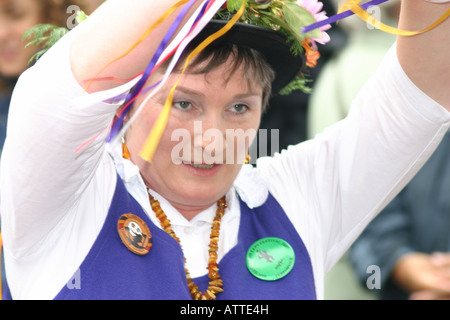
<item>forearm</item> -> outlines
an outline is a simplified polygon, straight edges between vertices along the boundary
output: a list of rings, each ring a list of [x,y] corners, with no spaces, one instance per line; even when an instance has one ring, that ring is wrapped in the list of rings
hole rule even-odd
[[[104,66],[127,51],[144,33],[175,1],[109,0],[104,6],[47,52],[19,81],[11,107],[8,134],[3,156],[1,169],[2,211],[10,220],[9,238],[28,239],[19,241],[23,246],[25,241],[31,247],[48,234],[60,220],[78,205],[81,197],[101,170],[109,170],[111,163],[105,152],[105,138],[116,111],[121,106],[119,101],[109,104],[105,100],[128,91],[130,83],[111,92],[94,94],[86,94],[83,89],[88,79],[95,77]],[[167,31],[169,21],[165,23],[129,56],[112,65],[101,76],[131,77],[142,71],[148,63],[160,41]],[[114,82],[93,82],[90,92],[109,89],[118,85]],[[45,221],[45,226],[35,227],[41,221]]]
[[[179,2],[179,0],[144,0],[109,0],[84,23],[72,48],[71,55],[72,68],[76,79],[84,87],[88,80],[94,78],[107,64],[120,57],[130,49],[135,43],[139,41],[148,28],[152,26],[170,8]],[[163,22],[136,48],[127,56],[110,65],[101,73],[101,77],[115,76],[126,79],[134,76],[143,71],[153,55],[159,44],[174,21],[181,8],[180,6]],[[89,88],[89,92],[108,89],[118,84],[108,82],[94,82]],[[189,12],[188,16],[200,5],[202,1],[196,1]]]
[[[428,95],[450,111],[450,93],[449,89],[450,81],[450,19],[448,19],[432,30],[416,36],[408,37],[399,37],[398,42],[398,56],[401,64],[406,73],[417,86]],[[450,8],[450,3],[442,4],[437,4],[420,1],[403,0],[399,28],[407,30],[421,30],[430,25],[440,17]]]

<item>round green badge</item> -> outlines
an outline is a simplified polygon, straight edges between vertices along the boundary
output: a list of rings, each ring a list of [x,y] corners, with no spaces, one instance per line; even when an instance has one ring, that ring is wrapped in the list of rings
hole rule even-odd
[[[285,241],[279,238],[269,237],[256,241],[249,249],[246,256],[246,261],[248,269],[252,275],[259,279],[266,281],[274,281],[282,278],[289,274],[293,267],[295,262],[295,253],[291,246]]]

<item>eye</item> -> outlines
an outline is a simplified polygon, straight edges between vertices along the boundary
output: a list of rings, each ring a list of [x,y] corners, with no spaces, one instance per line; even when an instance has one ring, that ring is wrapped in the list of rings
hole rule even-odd
[[[174,106],[182,110],[189,110],[192,106],[193,105],[189,102],[185,101],[179,101],[174,103]]]
[[[235,106],[234,104],[230,111],[236,113],[242,113],[246,112],[249,108],[247,105],[243,104],[236,104]]]
[[[19,6],[11,6],[6,9],[6,13],[10,19],[16,20],[20,20],[25,17],[26,17],[27,13],[24,9]]]

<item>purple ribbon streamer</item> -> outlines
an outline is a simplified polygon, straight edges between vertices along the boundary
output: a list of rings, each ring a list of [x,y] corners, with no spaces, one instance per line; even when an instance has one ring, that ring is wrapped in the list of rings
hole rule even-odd
[[[302,27],[302,31],[304,34],[316,29],[322,27],[326,25],[331,24],[348,17],[353,15],[354,13],[350,10],[348,10],[341,13],[335,15],[326,19],[315,23],[305,27]],[[374,0],[372,1],[371,1],[361,5],[361,7],[365,10],[372,6],[381,4],[390,0]]]
[[[119,95],[109,99],[105,101],[110,102],[119,100],[123,100],[127,101],[123,104],[125,105],[130,101],[133,99],[137,92],[136,90],[132,90],[134,91],[131,93]],[[211,1],[211,0],[206,3],[205,4],[197,17],[193,24],[195,27],[195,25],[200,19],[203,15],[206,10],[206,8]],[[141,94],[143,94],[150,91],[158,85],[162,81],[159,81],[159,82],[147,88],[143,89],[142,90]],[[155,60],[159,60],[159,56],[158,55]],[[150,66],[146,68],[149,70]],[[135,89],[137,85],[138,84],[136,84]]]
[[[142,77],[136,85],[132,93],[127,96],[126,104],[133,100],[141,91],[143,87],[147,81],[167,45],[179,26],[189,10],[193,5],[197,1],[191,0],[181,11],[161,42],[148,66],[147,67]],[[121,129],[125,120],[126,115],[128,114],[133,104],[130,104],[127,109],[123,111],[121,116],[117,118],[112,127],[109,135],[108,142],[111,142]]]

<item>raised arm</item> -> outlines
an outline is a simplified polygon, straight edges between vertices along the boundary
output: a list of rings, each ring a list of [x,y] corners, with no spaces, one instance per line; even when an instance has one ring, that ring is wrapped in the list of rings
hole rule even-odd
[[[114,186],[115,173],[111,160],[105,151],[105,137],[121,102],[112,104],[100,102],[100,98],[89,96],[84,90],[88,80],[96,76],[103,67],[126,52],[160,16],[164,14],[178,0],[126,0],[109,0],[87,20],[62,39],[22,76],[17,85],[11,106],[7,138],[2,156],[1,179],[2,217],[10,227],[4,234],[9,239],[16,239],[14,250],[17,257],[29,253],[29,249],[39,245],[43,238],[52,232],[61,220],[82,205],[89,194],[105,195],[103,205],[108,206],[108,187],[99,187],[95,182],[101,174],[112,179],[107,185]],[[177,12],[176,11],[162,24],[130,55],[107,68],[100,76],[113,76],[127,78],[133,77],[145,68]],[[115,82],[94,82],[89,88],[90,92],[109,89],[119,85]],[[202,1],[196,1],[193,9]]]
[[[128,51],[142,36],[147,29],[151,26],[170,9],[180,2],[179,0],[152,0],[148,1],[136,0],[109,0],[94,13],[87,21],[83,23],[83,27],[78,34],[79,41],[75,41],[71,51],[71,59],[72,69],[77,80],[82,86],[86,86],[86,80],[94,78],[102,68]],[[149,62],[159,44],[169,28],[175,20],[177,13],[182,9],[179,7],[150,34],[132,53],[109,66],[101,73],[101,77],[114,76],[127,79],[136,75],[144,69]],[[108,89],[118,84],[113,82],[94,82],[87,91],[91,92]],[[202,1],[198,1],[191,7],[192,11],[200,5]]]
[[[441,25],[426,33],[411,37],[399,37],[398,42],[398,54],[399,60],[403,68],[411,80],[423,91],[450,111],[450,93],[449,89],[450,83],[450,19],[446,19]],[[400,28],[408,30],[420,30],[426,27],[443,15],[446,10],[450,9],[450,1],[433,1],[442,3],[435,3],[420,1],[403,0],[400,21]]]

